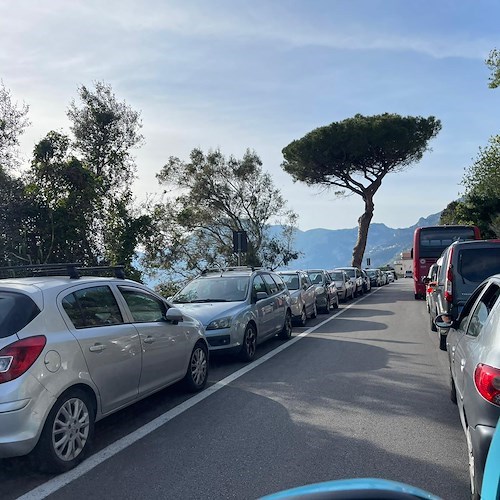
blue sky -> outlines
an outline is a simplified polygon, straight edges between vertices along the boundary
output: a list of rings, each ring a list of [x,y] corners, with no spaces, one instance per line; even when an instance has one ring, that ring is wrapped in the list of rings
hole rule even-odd
[[[219,149],[225,154],[240,157],[248,147],[256,151],[292,209],[299,215],[299,229],[323,228],[332,229],[355,227],[364,205],[358,196],[338,199],[330,192],[296,183],[280,168],[283,147],[315,128],[359,114],[368,115],[391,112],[403,115],[436,116],[444,127],[421,162],[402,173],[387,176],[376,195],[374,220],[395,228],[411,226],[421,217],[437,212],[460,195],[462,175],[491,136],[499,133],[500,91],[487,88],[489,73],[484,61],[491,49],[500,47],[500,2],[496,0],[379,0],[257,0],[179,1],[51,0],[43,2],[28,0],[0,1],[0,77],[16,101],[29,104],[31,124],[21,143],[26,162],[35,144],[52,129],[68,132],[67,109],[80,84],[91,86],[96,79],[111,84],[118,99],[141,112],[145,145],[135,152],[139,172],[134,191],[139,200],[160,191],[155,176],[170,155],[186,160],[192,148]]]

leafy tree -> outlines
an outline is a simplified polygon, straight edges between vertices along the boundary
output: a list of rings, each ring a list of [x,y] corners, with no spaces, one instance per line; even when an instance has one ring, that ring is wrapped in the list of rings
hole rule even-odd
[[[10,91],[5,88],[4,84],[0,80],[0,169],[8,169],[17,166],[17,148],[19,145],[19,138],[29,124],[29,120],[27,118],[28,106],[24,104],[20,106],[13,102],[11,96]]]
[[[358,218],[358,237],[353,251],[352,266],[361,267],[363,255],[365,250],[370,223],[374,212],[374,196],[381,185],[383,178],[389,173],[402,171],[411,164],[420,160],[427,149],[427,142],[441,130],[441,122],[433,117],[424,118],[385,113],[381,115],[365,116],[358,114],[351,118],[315,129],[302,138],[291,143],[283,149],[284,160],[282,167],[297,181],[302,181],[309,185],[320,185],[329,188],[341,188],[336,191],[337,195],[345,194],[346,190],[361,196],[365,205],[364,213]]]
[[[440,222],[444,224],[456,223],[477,225],[480,229],[483,238],[500,237],[498,229],[498,222],[500,218],[500,135],[490,138],[488,146],[480,149],[478,156],[472,166],[467,169],[462,180],[462,184],[465,188],[465,193],[461,200],[451,202],[442,213]]]
[[[248,245],[245,262],[249,265],[279,267],[298,257],[298,253],[291,248],[296,220],[296,215],[285,207],[285,201],[273,184],[270,175],[262,171],[260,158],[253,152],[247,150],[242,159],[227,158],[218,150],[205,153],[199,149],[193,149],[188,163],[172,156],[157,176],[159,183],[167,188],[165,200],[152,206],[152,217],[155,222],[155,230],[146,245],[145,266],[169,269],[171,279],[188,276],[207,267],[223,267],[237,263],[233,250],[232,237],[233,231],[247,231]],[[284,230],[279,234],[271,234],[270,221],[284,224]]]
[[[491,75],[489,79],[489,88],[496,88],[500,86],[500,51],[497,49],[493,49],[486,60],[486,63],[491,72]]]

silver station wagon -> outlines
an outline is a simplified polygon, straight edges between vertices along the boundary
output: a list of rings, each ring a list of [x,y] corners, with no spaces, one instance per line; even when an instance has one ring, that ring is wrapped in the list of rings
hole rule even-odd
[[[271,271],[241,267],[236,267],[223,270],[208,270],[190,282],[168,301],[176,307],[200,320],[204,326],[210,350],[236,353],[245,361],[250,361],[255,357],[257,345],[278,334],[285,339],[290,338],[292,333],[292,316],[290,304],[290,294],[285,284],[279,275]]]
[[[79,276],[85,268],[45,265],[22,270],[38,276],[0,279],[0,459],[33,453],[34,463],[45,472],[63,472],[77,465],[87,454],[94,432],[94,422],[182,379],[189,390],[201,390],[206,384],[208,373],[208,347],[202,326],[199,321],[168,305],[163,298],[139,283],[123,278],[123,270],[115,268],[118,277]],[[18,271],[19,268],[0,268],[0,273]]]

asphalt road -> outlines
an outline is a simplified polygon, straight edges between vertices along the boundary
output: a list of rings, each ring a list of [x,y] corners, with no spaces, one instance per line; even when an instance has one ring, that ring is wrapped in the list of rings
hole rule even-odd
[[[295,328],[292,341],[271,340],[258,350],[260,358],[248,366],[228,357],[212,358],[209,388],[193,398],[175,385],[96,424],[96,444],[93,456],[68,474],[51,477],[32,472],[28,459],[0,460],[1,498],[5,500],[21,497],[28,499],[115,499],[255,499],[266,494],[309,483],[352,477],[379,477],[412,484],[448,500],[469,499],[466,448],[457,410],[448,397],[446,355],[438,349],[437,335],[430,332],[424,301],[414,301],[410,280],[401,279],[345,305],[330,315],[320,315],[305,328]]]

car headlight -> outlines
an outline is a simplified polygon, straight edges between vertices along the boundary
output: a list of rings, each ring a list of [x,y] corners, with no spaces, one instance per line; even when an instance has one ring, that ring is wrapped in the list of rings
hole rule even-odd
[[[317,295],[321,295],[325,293],[325,291],[324,287],[317,287],[315,291],[316,296]]]
[[[293,297],[291,297],[291,302],[290,300],[291,305],[296,305],[298,303],[299,299],[299,297],[297,296]]]
[[[226,329],[231,327],[232,317],[228,316],[229,317],[225,317],[214,320],[210,322],[206,329],[211,330]]]

